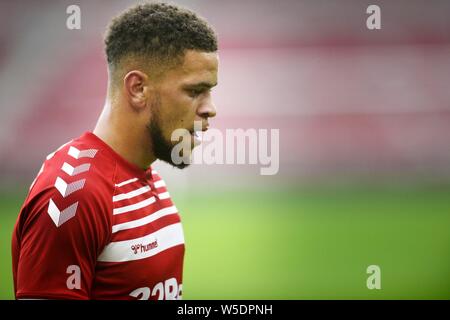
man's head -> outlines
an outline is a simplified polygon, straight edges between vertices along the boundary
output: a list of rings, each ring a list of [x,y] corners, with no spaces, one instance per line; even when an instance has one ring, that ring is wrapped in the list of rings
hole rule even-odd
[[[114,110],[118,122],[129,124],[119,126],[134,131],[134,136],[142,136],[142,141],[135,141],[138,146],[145,148],[157,158],[173,164],[170,151],[177,142],[171,142],[172,131],[181,128],[187,129],[193,136],[194,121],[201,121],[205,130],[208,125],[208,117],[214,117],[216,112],[211,98],[210,89],[217,84],[218,61],[217,50],[217,38],[210,26],[193,12],[171,5],[160,3],[149,3],[132,7],[112,20],[105,37],[106,51],[109,73],[109,97],[120,110]],[[185,167],[183,163],[177,167]]]

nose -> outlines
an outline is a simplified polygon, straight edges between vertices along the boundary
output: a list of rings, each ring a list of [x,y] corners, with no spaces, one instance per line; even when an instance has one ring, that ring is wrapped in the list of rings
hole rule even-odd
[[[204,101],[199,107],[197,111],[200,117],[204,118],[215,117],[216,115],[216,108],[213,102],[211,96],[204,100]]]

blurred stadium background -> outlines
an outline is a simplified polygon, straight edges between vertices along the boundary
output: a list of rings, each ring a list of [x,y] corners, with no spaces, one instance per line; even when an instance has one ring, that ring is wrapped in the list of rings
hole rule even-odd
[[[260,176],[258,165],[195,166],[180,172],[160,162],[155,165],[166,181],[183,218],[187,248],[183,289],[185,299],[241,298],[246,299],[383,299],[450,299],[450,1],[367,1],[363,0],[321,1],[274,0],[180,1],[176,2],[197,11],[211,22],[219,34],[221,63],[219,81],[215,94],[218,116],[212,123],[216,128],[280,128],[280,170],[276,176]],[[30,184],[46,155],[70,139],[93,128],[103,105],[107,78],[101,34],[111,17],[134,2],[130,1],[2,1],[0,8],[0,299],[13,299],[10,248],[11,234],[16,217]],[[366,8],[370,3],[381,6],[382,30],[371,31],[366,28]],[[72,4],[81,6],[81,30],[66,30],[66,7]],[[368,290],[366,268],[373,263],[381,268],[381,290]]]

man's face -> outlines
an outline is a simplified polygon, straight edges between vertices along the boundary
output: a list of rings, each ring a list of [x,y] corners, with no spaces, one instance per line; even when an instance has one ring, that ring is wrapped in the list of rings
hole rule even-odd
[[[211,88],[217,85],[218,61],[218,56],[217,52],[211,53],[189,50],[185,54],[183,63],[174,68],[167,71],[157,86],[157,97],[153,100],[152,109],[152,117],[148,126],[153,143],[154,155],[159,159],[181,168],[188,166],[184,163],[175,165],[171,158],[171,152],[173,148],[179,141],[171,141],[172,133],[177,129],[185,129],[189,132],[182,138],[182,142],[191,141],[190,152],[199,142],[194,131],[194,121],[202,123],[200,130],[204,131],[209,127],[208,118],[216,116],[216,110],[211,98]],[[190,155],[183,155],[184,158]]]

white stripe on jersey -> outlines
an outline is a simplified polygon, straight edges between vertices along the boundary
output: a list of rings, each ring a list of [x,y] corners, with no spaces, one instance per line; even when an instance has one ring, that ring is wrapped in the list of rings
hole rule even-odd
[[[105,246],[103,251],[98,258],[98,261],[105,262],[121,262],[138,260],[150,257],[173,247],[184,243],[184,236],[181,223],[176,223],[163,228],[155,232],[140,238],[124,241],[112,242]]]
[[[155,197],[151,197],[144,200],[131,205],[126,206],[118,208],[114,208],[113,211],[113,215],[121,214],[143,208],[150,205],[155,202]]]
[[[166,186],[165,182],[163,180],[159,180],[154,183],[155,188],[158,188]]]
[[[166,199],[168,199],[170,196],[169,192],[165,192],[158,194],[158,198],[161,200]]]
[[[113,196],[113,202],[116,202],[125,199],[129,199],[137,196],[147,192],[151,190],[150,187],[151,186],[145,186],[138,189],[131,191],[127,193],[123,193],[115,196]]]
[[[127,180],[117,184],[114,185],[117,187],[121,187],[130,183],[134,182],[138,180],[138,178],[134,178]]]
[[[164,208],[157,211],[145,217],[135,220],[119,224],[113,226],[112,231],[114,233],[115,233],[122,230],[130,229],[148,224],[162,217],[172,214],[178,213],[177,209],[174,205],[170,207]]]

